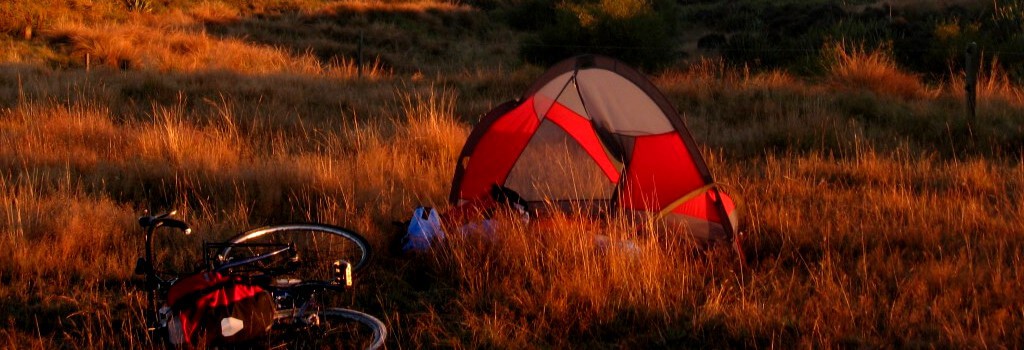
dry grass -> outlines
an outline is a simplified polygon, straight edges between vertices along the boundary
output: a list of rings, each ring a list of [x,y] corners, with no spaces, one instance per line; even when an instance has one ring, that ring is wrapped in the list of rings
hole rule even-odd
[[[451,278],[459,283],[461,290],[455,302],[462,308],[468,324],[477,328],[466,347],[486,347],[517,348],[548,344],[558,347],[579,346],[586,335],[603,336],[608,333],[620,335],[612,344],[643,344],[629,335],[632,323],[656,325],[679,318],[681,312],[694,306],[693,294],[706,265],[686,257],[677,245],[654,237],[637,237],[633,224],[622,222],[593,222],[567,216],[558,216],[543,224],[526,226],[514,219],[502,220],[497,236],[487,239],[485,232],[455,236],[436,257],[443,271],[452,271]]]
[[[264,131],[239,129],[229,101],[214,109],[213,122],[196,122],[183,107],[154,107],[150,120],[120,121],[107,110],[95,106],[23,105],[2,114],[5,171],[0,183],[3,202],[3,245],[10,250],[0,262],[6,301],[30,306],[14,308],[5,321],[13,327],[4,331],[4,341],[12,347],[68,345],[99,347],[139,342],[140,295],[129,286],[117,283],[131,280],[130,266],[139,253],[140,239],[132,218],[146,208],[179,208],[200,234],[199,238],[169,238],[159,256],[180,269],[195,265],[199,240],[220,239],[243,227],[292,220],[316,220],[348,226],[366,233],[377,246],[385,247],[393,237],[383,232],[375,219],[401,217],[413,203],[443,202],[446,183],[451,176],[451,167],[434,166],[452,163],[468,129],[452,120],[455,94],[441,89],[435,94],[407,95],[395,101],[401,114],[365,122],[353,121],[331,130]],[[132,305],[131,309],[86,304],[54,308],[36,308],[40,295],[63,300],[108,300]],[[87,328],[63,335],[65,316],[83,313]],[[43,318],[40,334],[18,332],[34,328],[34,318]],[[44,286],[35,285],[42,277],[51,282]]]
[[[923,98],[936,94],[928,90],[919,78],[898,68],[893,60],[882,50],[869,51],[862,46],[858,46],[844,42],[836,43],[824,49],[823,53],[830,64],[827,69],[830,83],[841,89],[865,89],[873,92],[881,96],[893,96],[906,99]]]
[[[456,1],[416,0],[393,1],[387,2],[360,0],[349,0],[327,7],[335,9],[335,11],[343,9],[348,11],[369,12],[410,12],[421,13],[430,11],[445,12],[466,12],[473,11],[472,7],[461,4]]]
[[[978,75],[976,89],[978,100],[982,103],[1008,103],[1016,106],[1020,106],[1024,105],[1024,90],[1018,85],[1013,83],[1008,74],[999,68],[998,60],[994,59],[986,64],[982,64],[979,76]],[[965,82],[966,78],[962,75],[955,75],[948,84],[946,91],[955,94],[965,91]]]
[[[747,269],[741,269],[730,249],[697,249],[683,238],[655,233],[653,222],[601,221],[565,214],[528,224],[500,215],[496,234],[454,234],[432,254],[404,258],[387,251],[398,235],[389,222],[406,218],[416,204],[444,207],[455,159],[476,115],[520,92],[542,69],[492,62],[452,69],[493,47],[475,48],[421,70],[383,69],[355,79],[350,63],[324,64],[320,53],[304,54],[266,40],[203,30],[210,23],[269,37],[268,28],[304,19],[316,22],[365,10],[366,17],[353,17],[381,30],[391,27],[373,16],[402,22],[411,17],[444,21],[478,17],[467,5],[422,1],[393,3],[352,2],[280,5],[305,11],[296,15],[264,3],[252,9],[226,2],[203,2],[163,17],[137,13],[97,24],[72,18],[39,34],[67,45],[68,65],[45,66],[28,53],[0,65],[0,248],[0,309],[0,348],[147,348],[141,321],[143,297],[131,270],[142,243],[134,218],[146,209],[179,209],[197,234],[162,238],[161,256],[180,268],[194,266],[202,239],[217,240],[247,227],[293,220],[313,220],[351,227],[369,238],[381,254],[360,288],[355,306],[383,318],[392,330],[391,347],[515,348],[614,347],[636,348],[873,347],[1002,348],[1024,343],[1024,295],[1020,267],[1024,261],[1024,180],[1021,88],[996,71],[984,75],[979,86],[979,116],[972,126],[963,122],[959,80],[932,87],[893,66],[884,54],[837,45],[824,83],[778,71],[753,72],[711,60],[655,76],[653,80],[682,112],[716,175],[746,205]],[[373,44],[385,61],[409,47]],[[491,30],[472,42],[503,42],[505,31]],[[97,67],[123,58],[132,62],[123,70]],[[87,72],[81,60],[85,52],[96,60]],[[264,22],[250,18],[256,12],[268,16]],[[59,46],[39,55],[65,53]]]
[[[68,41],[72,57],[85,67],[104,66],[117,69],[180,71],[214,70],[240,72],[248,74],[297,74],[351,79],[360,74],[359,69],[354,59],[341,57],[325,63],[310,52],[295,55],[283,49],[262,45],[256,45],[235,39],[218,39],[210,36],[195,23],[171,27],[156,27],[143,23],[92,25],[71,23],[56,26],[48,35]],[[391,73],[377,61],[368,64],[361,73],[366,78],[375,79],[388,77]]]
[[[1006,167],[982,160],[961,163],[911,157],[905,151],[891,156],[865,149],[845,160],[821,156],[770,155],[745,171],[733,165],[719,171],[743,174],[744,183],[739,193],[747,199],[754,216],[745,229],[750,232],[751,270],[738,270],[733,255],[719,251],[700,254],[664,237],[636,236],[635,223],[585,221],[559,216],[546,223],[525,226],[514,220],[502,220],[498,237],[456,236],[436,255],[442,271],[460,286],[456,304],[472,331],[465,347],[602,346],[632,347],[673,346],[754,347],[777,345],[826,346],[905,346],[940,345],[979,347],[1019,342],[1021,307],[1019,271],[1011,266],[1022,259],[1020,226],[1024,213],[1012,203],[1018,199],[1024,169],[1018,165]],[[612,245],[595,244],[595,233],[611,236]],[[458,326],[444,330],[458,335]]]

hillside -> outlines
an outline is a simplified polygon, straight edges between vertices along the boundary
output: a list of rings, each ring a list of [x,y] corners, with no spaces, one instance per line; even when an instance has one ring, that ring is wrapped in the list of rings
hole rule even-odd
[[[1010,348],[1024,344],[1024,98],[1020,70],[1024,8],[1020,1],[970,2],[874,1],[582,1],[478,0],[474,1],[162,0],[43,0],[0,3],[0,190],[0,304],[0,348],[146,348],[141,281],[131,272],[143,244],[136,218],[144,212],[177,209],[196,234],[161,240],[171,264],[183,269],[199,260],[201,243],[225,238],[246,228],[289,221],[321,221],[358,230],[380,253],[350,302],[385,321],[391,332],[388,348],[722,348],[789,347]],[[391,221],[407,219],[417,204],[445,208],[455,160],[471,128],[490,108],[517,97],[551,62],[582,51],[615,55],[640,67],[681,112],[720,183],[743,201],[746,266],[727,248],[700,249],[672,237],[639,234],[631,223],[558,216],[545,228],[504,222],[496,243],[454,238],[443,250],[415,257],[398,256],[390,249],[400,236]],[[966,117],[961,46],[971,40],[983,48],[976,118]],[[634,242],[638,253],[603,253],[591,249],[593,232]],[[981,41],[1004,31],[1003,40]]]

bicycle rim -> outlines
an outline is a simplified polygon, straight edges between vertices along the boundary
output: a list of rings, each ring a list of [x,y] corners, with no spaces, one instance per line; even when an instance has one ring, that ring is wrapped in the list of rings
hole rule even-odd
[[[369,243],[357,233],[340,227],[318,224],[284,224],[259,228],[242,233],[228,240],[228,244],[251,243],[264,244],[284,244],[293,245],[298,256],[298,262],[291,274],[303,280],[311,279],[330,280],[334,262],[341,260],[351,263],[353,271],[358,271],[367,265],[371,256],[371,249]],[[220,258],[227,260],[250,257],[263,253],[251,247],[229,245],[221,250],[218,254]]]
[[[374,350],[383,347],[387,334],[386,326],[377,318],[368,314],[354,310],[342,308],[326,308],[316,312],[317,324],[309,326],[301,332],[295,334],[288,348],[293,349],[365,349]]]

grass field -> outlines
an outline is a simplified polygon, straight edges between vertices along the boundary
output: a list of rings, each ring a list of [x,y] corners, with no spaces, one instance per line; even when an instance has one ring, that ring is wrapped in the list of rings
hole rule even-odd
[[[747,262],[742,269],[731,249],[690,249],[676,237],[639,235],[633,223],[558,216],[542,228],[504,221],[495,242],[456,237],[435,253],[405,258],[388,250],[400,236],[390,222],[407,219],[415,205],[445,206],[456,157],[473,124],[490,108],[518,96],[546,67],[525,63],[518,52],[533,33],[508,24],[499,1],[158,1],[48,0],[0,3],[0,248],[0,348],[150,348],[142,320],[144,296],[132,271],[143,244],[135,219],[144,211],[177,209],[197,234],[167,242],[170,249],[197,255],[202,242],[224,238],[245,228],[286,221],[320,221],[357,229],[380,253],[359,287],[354,307],[382,318],[391,330],[388,348],[769,348],[1015,348],[1024,344],[1024,90],[1014,73],[987,58],[979,81],[977,118],[968,120],[963,99],[964,78],[953,65],[944,77],[902,68],[889,50],[837,39],[822,46],[814,72],[742,67],[713,56],[681,58],[646,73],[684,116],[718,180],[742,201]],[[595,249],[592,233],[634,242],[637,250]],[[993,2],[999,16],[1024,18],[1021,2]],[[871,5],[863,0],[842,6]]]

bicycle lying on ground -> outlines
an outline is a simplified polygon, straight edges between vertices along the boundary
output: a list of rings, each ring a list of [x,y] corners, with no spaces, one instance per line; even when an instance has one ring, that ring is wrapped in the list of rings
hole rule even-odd
[[[233,346],[279,348],[357,348],[376,349],[382,346],[386,337],[386,326],[378,319],[363,312],[334,306],[353,285],[355,273],[365,268],[370,258],[371,250],[367,241],[357,233],[340,227],[313,223],[275,225],[243,232],[222,243],[205,243],[203,267],[197,273],[181,274],[156,268],[153,249],[154,235],[160,227],[176,229],[190,235],[191,230],[187,224],[171,217],[172,213],[140,217],[139,222],[145,232],[145,256],[138,259],[135,272],[146,277],[147,303],[146,319],[151,338],[163,343],[178,346]]]

